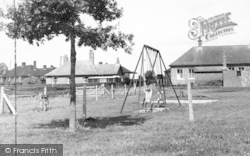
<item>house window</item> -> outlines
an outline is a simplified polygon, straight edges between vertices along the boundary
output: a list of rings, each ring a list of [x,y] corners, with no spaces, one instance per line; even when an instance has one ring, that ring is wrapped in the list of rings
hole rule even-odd
[[[57,84],[57,77],[54,77],[53,82],[54,80],[54,84]]]
[[[67,80],[67,84],[70,84],[70,78],[68,76]]]
[[[102,83],[106,83],[107,81],[107,79],[105,78],[100,78],[99,82],[100,81]]]
[[[98,83],[98,79],[89,79],[89,83]]]
[[[88,79],[84,77],[83,78],[83,83],[88,83]]]
[[[233,67],[229,67],[229,70],[234,71],[236,69]]]
[[[115,79],[114,78],[110,78],[109,77],[108,82],[115,82]]]
[[[183,69],[177,69],[177,79],[183,79]]]
[[[241,76],[241,71],[237,71],[237,76]]]
[[[194,74],[194,69],[189,69],[189,78],[194,78],[195,77]]]
[[[244,69],[244,67],[239,67],[239,71],[243,71]]]

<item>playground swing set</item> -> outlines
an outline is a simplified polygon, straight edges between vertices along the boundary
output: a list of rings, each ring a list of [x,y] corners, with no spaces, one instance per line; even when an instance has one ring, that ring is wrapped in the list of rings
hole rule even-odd
[[[172,83],[168,73],[166,67],[159,50],[158,50],[147,45],[144,45],[135,68],[134,73],[131,80],[129,85],[120,111],[121,114],[123,110],[130,90],[132,86],[132,82],[136,81],[135,80],[135,74],[138,73],[139,90],[138,93],[138,103],[142,105],[145,109],[146,112],[147,108],[147,104],[151,104],[150,110],[152,111],[153,109],[153,105],[156,103],[158,107],[166,105],[166,93],[165,86],[166,88],[166,83],[168,80],[170,84],[178,101],[180,107],[182,105],[181,104],[176,92],[176,91]],[[153,82],[157,91],[157,95],[158,97],[156,101],[152,101],[152,97],[153,91],[152,86]],[[142,94],[141,91],[144,86],[144,93],[145,97],[143,99],[141,98]]]

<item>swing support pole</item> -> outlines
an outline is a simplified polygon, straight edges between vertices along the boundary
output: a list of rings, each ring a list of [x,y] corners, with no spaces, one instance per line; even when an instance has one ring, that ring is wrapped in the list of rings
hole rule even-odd
[[[163,77],[161,78],[163,87],[164,101],[165,106],[166,104],[166,98],[165,91],[165,87],[163,79]],[[160,62],[161,75],[163,76],[162,69],[162,65],[163,59],[162,61],[161,57],[159,57],[160,61]],[[160,92],[160,94],[161,94],[161,93]]]
[[[125,96],[125,98],[122,105],[120,112],[121,113],[122,113],[126,100],[131,87],[132,81],[130,80],[129,86],[127,92]],[[135,69],[133,75],[132,80],[133,80],[138,66],[139,64],[139,62],[142,56],[143,52],[143,49],[142,51],[139,58]]]
[[[162,61],[162,62],[166,72],[165,72],[168,77],[168,78],[173,89],[176,97],[178,101],[179,105],[180,107],[181,105],[181,104],[175,89],[171,81],[171,79],[168,73],[167,74],[167,70],[164,62]],[[162,59],[162,57],[160,53],[160,55],[161,61]]]

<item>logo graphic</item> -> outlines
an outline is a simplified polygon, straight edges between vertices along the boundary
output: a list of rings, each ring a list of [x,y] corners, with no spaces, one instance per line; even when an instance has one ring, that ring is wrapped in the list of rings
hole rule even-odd
[[[245,71],[241,71],[242,77],[242,86],[245,87],[249,86],[250,84],[250,72]]]
[[[205,40],[211,40],[219,36],[227,34],[234,32],[234,26],[237,26],[237,24],[231,21],[230,17],[228,17],[232,14],[230,12],[228,13],[222,14],[206,19],[205,19],[201,17],[195,18],[191,18],[193,19],[189,20],[189,26],[191,29],[188,33],[188,37],[193,40],[195,40],[199,38],[205,38]]]

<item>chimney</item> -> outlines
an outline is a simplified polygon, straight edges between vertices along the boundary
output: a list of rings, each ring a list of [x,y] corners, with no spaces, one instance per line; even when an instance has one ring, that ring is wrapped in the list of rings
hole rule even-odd
[[[99,62],[99,64],[103,64],[103,62]]]
[[[22,66],[26,66],[26,63],[24,62],[22,62]]]
[[[120,64],[119,58],[117,58],[116,63],[116,64]]]
[[[196,48],[196,52],[202,52],[203,48],[202,50],[202,41],[200,36],[198,39],[198,47]]]
[[[200,37],[199,36],[198,42],[198,46],[201,47],[202,47],[202,41]]]
[[[34,68],[36,68],[36,61],[34,61],[33,64]]]
[[[63,65],[69,61],[69,59],[67,55],[65,54],[63,58]]]
[[[46,69],[46,65],[43,65],[43,69],[45,70]]]
[[[91,61],[94,65],[94,51],[91,49],[89,52],[89,61]]]

